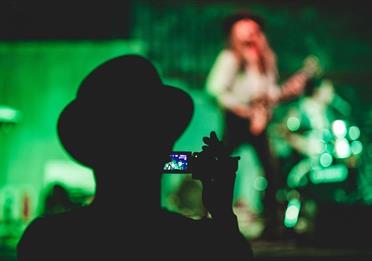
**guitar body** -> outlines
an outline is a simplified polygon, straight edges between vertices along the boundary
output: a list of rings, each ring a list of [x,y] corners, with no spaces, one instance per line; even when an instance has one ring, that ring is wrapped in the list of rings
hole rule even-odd
[[[271,117],[272,110],[271,110],[269,102],[265,97],[261,97],[260,99],[257,99],[249,105],[251,111],[250,115],[249,130],[252,135],[257,136],[264,132],[269,121],[270,121]]]
[[[271,99],[267,96],[262,96],[255,99],[250,102],[248,106],[250,111],[249,116],[249,130],[252,135],[257,136],[263,133],[267,126],[271,118],[273,109],[280,101],[285,100],[292,97],[296,97],[302,94],[307,80],[313,76],[320,71],[318,64],[318,60],[315,56],[310,56],[305,59],[302,69],[290,77],[282,86],[281,91],[281,95],[275,100]]]

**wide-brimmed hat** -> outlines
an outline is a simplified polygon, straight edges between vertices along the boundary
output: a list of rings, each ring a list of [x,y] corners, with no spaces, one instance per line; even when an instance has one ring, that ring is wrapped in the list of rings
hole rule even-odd
[[[158,72],[153,64],[143,56],[137,55],[123,55],[107,61],[93,69],[80,84],[76,98],[67,105],[60,114],[57,128],[59,137],[63,146],[72,157],[84,165],[91,166],[100,158],[118,149],[126,150],[117,146],[123,146],[123,140],[127,140],[127,144],[148,142],[155,139],[160,142],[173,143],[180,136],[190,122],[193,112],[193,102],[189,94],[179,88],[163,84]]]

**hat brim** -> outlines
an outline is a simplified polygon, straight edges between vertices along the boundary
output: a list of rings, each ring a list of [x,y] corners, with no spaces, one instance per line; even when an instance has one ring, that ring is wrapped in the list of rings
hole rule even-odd
[[[181,89],[170,85],[163,85],[151,99],[152,107],[142,111],[135,108],[142,105],[133,105],[133,111],[128,111],[128,107],[122,111],[112,110],[110,106],[104,103],[100,104],[100,114],[106,115],[113,114],[118,118],[125,118],[127,113],[136,116],[136,122],[126,122],[126,128],[133,133],[140,133],[140,128],[148,128],[146,131],[154,132],[155,137],[160,136],[168,142],[175,142],[177,138],[181,135],[188,125],[193,115],[194,107],[192,99],[190,95]],[[78,98],[68,104],[62,111],[58,120],[57,129],[59,138],[61,143],[67,152],[76,160],[82,164],[88,166],[93,166],[97,159],[101,155],[100,151],[108,148],[102,148],[103,144],[100,143],[100,137],[104,137],[107,139],[120,139],[124,137],[111,137],[110,128],[115,129],[120,122],[111,122],[106,126],[100,126],[106,123],[100,123],[94,112],[97,108],[92,108],[92,105],[85,102]],[[143,117],[144,124],[138,124],[139,117]]]

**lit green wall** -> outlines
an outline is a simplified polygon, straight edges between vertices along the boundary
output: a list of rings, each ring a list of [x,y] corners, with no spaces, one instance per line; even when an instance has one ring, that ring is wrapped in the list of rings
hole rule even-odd
[[[137,41],[104,41],[94,42],[90,41],[70,42],[31,42],[16,42],[0,43],[0,104],[13,107],[21,112],[21,120],[18,125],[0,130],[0,145],[1,149],[0,164],[0,189],[5,190],[10,189],[19,196],[20,190],[28,190],[32,197],[31,205],[32,215],[36,215],[40,193],[44,187],[44,181],[47,164],[53,161],[71,161],[59,143],[56,133],[56,122],[59,114],[63,108],[75,95],[78,85],[90,70],[105,60],[118,55],[128,53],[145,53],[145,47]],[[20,214],[15,211],[15,216]]]

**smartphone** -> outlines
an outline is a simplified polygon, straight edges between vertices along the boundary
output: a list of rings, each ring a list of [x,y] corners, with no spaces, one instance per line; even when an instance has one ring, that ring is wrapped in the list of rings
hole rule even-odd
[[[192,152],[188,151],[174,151],[170,153],[169,157],[169,161],[164,164],[163,169],[163,173],[188,174],[192,173],[191,172],[191,166]]]

